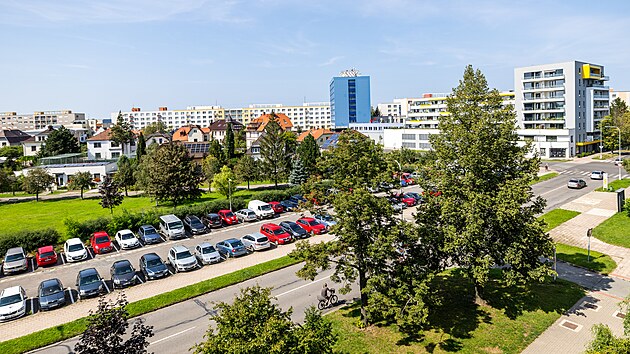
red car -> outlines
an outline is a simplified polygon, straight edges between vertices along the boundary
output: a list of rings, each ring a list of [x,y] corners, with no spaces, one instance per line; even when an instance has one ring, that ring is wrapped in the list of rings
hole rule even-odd
[[[313,218],[309,217],[305,217],[298,219],[296,222],[297,224],[308,232],[312,234],[321,234],[326,232],[327,231],[327,227]]]
[[[108,234],[104,231],[100,231],[93,234],[90,239],[90,243],[92,248],[96,254],[101,254],[105,253],[110,252],[115,249]]]
[[[238,220],[237,217],[232,211],[228,210],[221,210],[217,213],[221,219],[223,224],[226,225],[231,225],[238,224]]]
[[[401,202],[405,203],[408,207],[415,206],[417,203],[416,199],[412,197],[408,196],[402,196],[398,198]]]
[[[280,203],[275,201],[268,202],[269,206],[270,205],[276,214],[279,214],[285,211],[283,207]]]
[[[261,226],[260,232],[268,238],[270,242],[273,242],[279,244],[284,244],[288,243],[292,241],[290,234],[283,229],[283,228],[276,224],[270,223],[266,223]]]
[[[48,265],[53,265],[57,263],[57,255],[54,250],[53,246],[46,246],[38,249],[36,254],[36,258],[37,266],[40,267]]]

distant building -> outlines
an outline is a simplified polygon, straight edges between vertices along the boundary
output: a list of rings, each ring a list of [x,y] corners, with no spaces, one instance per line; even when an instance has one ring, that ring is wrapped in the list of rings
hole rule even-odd
[[[46,128],[51,125],[63,125],[72,124],[76,121],[85,121],[85,113],[74,113],[69,110],[63,110],[61,111],[39,111],[32,114],[19,114],[16,112],[10,112],[0,113],[0,129],[38,130]]]
[[[111,140],[111,130],[108,129],[92,137],[87,140],[88,154],[88,160],[117,160],[123,153],[123,146]],[[128,157],[135,157],[137,145],[135,136],[130,143],[126,143],[124,149],[125,155]]]
[[[308,135],[311,135],[314,139],[316,141],[317,145],[321,147],[325,141],[329,139],[334,133],[333,131],[326,129],[313,129],[301,133],[297,138],[297,140],[300,144]]]
[[[148,147],[153,144],[157,144],[160,145],[168,143],[171,141],[171,137],[169,134],[159,133],[155,133],[149,135],[145,137],[145,146]]]
[[[30,138],[30,136],[22,131],[17,129],[12,129],[10,130],[0,130],[0,147],[11,146],[18,146],[22,144],[22,143]]]
[[[216,121],[210,125],[209,130],[210,138],[218,141],[222,144],[227,130],[228,122],[230,122],[232,126],[231,128],[234,134],[244,129],[245,129],[244,125],[236,121],[232,121],[228,120],[222,120]]]
[[[187,142],[205,142],[210,140],[209,138],[210,128],[203,128],[198,125],[188,125],[190,126],[185,126],[178,129],[174,132],[172,137],[172,141]]]
[[[384,145],[384,131],[387,127],[387,129],[395,129],[402,128],[406,125],[401,122],[391,122],[393,123],[385,122],[386,123],[378,122],[374,122],[372,123],[351,123],[349,128],[359,132],[373,140],[377,144]]]
[[[611,102],[618,98],[625,102],[627,106],[629,106],[630,108],[630,91],[615,91],[611,89],[610,92],[610,102]]]
[[[289,117],[282,113],[278,114],[274,112],[269,114],[264,114],[255,119],[249,124],[247,126],[245,130],[246,132],[246,136],[247,148],[249,149],[253,143],[263,135],[265,128],[270,121],[275,118],[280,126],[284,131],[292,131],[293,125]]]
[[[349,70],[341,73],[340,77],[333,77],[329,86],[330,92],[331,119],[333,128],[348,128],[350,123],[370,123],[371,115],[370,86],[370,76],[362,76],[355,70]]]
[[[24,156],[36,156],[41,150],[45,144],[49,134],[56,130],[51,127],[53,126],[49,126],[46,130],[40,132],[30,137],[22,142],[23,148],[23,152]]]

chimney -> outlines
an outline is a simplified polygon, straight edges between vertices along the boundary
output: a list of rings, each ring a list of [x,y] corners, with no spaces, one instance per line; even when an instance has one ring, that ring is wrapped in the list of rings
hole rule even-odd
[[[134,112],[140,112],[141,110],[141,108],[137,107],[133,107],[131,111]]]

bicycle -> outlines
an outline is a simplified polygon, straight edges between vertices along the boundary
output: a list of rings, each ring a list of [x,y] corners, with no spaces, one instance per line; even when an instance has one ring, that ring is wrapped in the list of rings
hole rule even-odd
[[[330,289],[331,295],[327,298],[325,298],[320,295],[318,295],[318,301],[319,299],[318,308],[320,310],[322,310],[330,306],[333,306],[337,304],[338,300],[337,294],[336,296],[335,293],[335,289]]]

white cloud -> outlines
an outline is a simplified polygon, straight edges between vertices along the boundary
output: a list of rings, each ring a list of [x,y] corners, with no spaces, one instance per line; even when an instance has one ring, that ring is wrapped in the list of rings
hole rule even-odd
[[[318,66],[322,67],[325,66],[329,66],[333,64],[339,60],[344,58],[344,56],[337,56],[333,57],[324,62],[319,64]]]

